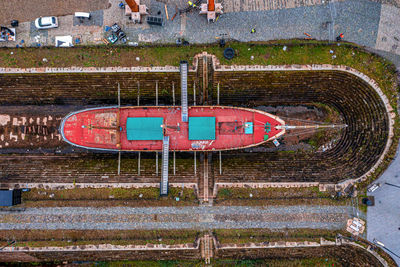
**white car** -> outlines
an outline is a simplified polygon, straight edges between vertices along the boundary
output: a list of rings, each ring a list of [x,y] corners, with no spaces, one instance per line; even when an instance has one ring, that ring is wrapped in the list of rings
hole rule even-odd
[[[52,16],[50,17],[41,17],[36,19],[35,22],[35,27],[38,29],[42,29],[57,28],[58,26],[58,21],[56,17]]]

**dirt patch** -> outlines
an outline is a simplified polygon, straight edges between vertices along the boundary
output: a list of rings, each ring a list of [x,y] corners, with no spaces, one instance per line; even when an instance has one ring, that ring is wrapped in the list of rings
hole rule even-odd
[[[336,110],[329,106],[318,103],[313,103],[307,106],[289,106],[267,107],[260,107],[260,109],[278,116],[285,121],[286,124],[292,126],[313,126],[320,125],[324,127],[331,125],[343,125],[343,119],[341,116]],[[286,134],[281,138],[279,140],[282,145],[281,150],[307,150],[312,149],[316,150],[323,146],[328,146],[329,143],[331,147],[340,139],[341,132],[341,128],[321,128],[317,129],[299,129],[287,130]]]

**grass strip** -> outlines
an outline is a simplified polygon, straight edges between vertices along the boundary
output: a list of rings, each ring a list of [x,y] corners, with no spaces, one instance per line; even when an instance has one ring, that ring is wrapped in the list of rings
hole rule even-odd
[[[344,206],[349,204],[350,200],[347,198],[337,196],[336,192],[320,192],[317,186],[312,187],[290,188],[272,188],[274,187],[266,188],[221,188],[218,190],[217,197],[214,203],[217,205],[235,205],[254,206],[277,205],[333,205]]]
[[[335,230],[313,229],[281,229],[277,230],[265,229],[215,229],[213,232],[217,239],[221,244],[232,243],[242,244],[252,242],[271,242],[284,241],[288,242],[301,241],[312,241],[319,242],[321,237],[328,240],[334,241],[337,235],[337,234],[348,235],[342,230]]]
[[[22,202],[24,207],[45,207],[68,206],[94,206],[98,207],[117,206],[174,206],[197,205],[197,198],[194,189],[184,188],[178,188],[170,187],[168,196],[164,197],[160,197],[159,188],[148,187],[146,188],[80,188],[56,190],[38,189],[32,189],[28,192],[22,192]]]
[[[92,244],[136,245],[155,244],[165,244],[172,245],[177,244],[194,243],[197,238],[200,234],[200,232],[196,230],[65,230],[61,229],[59,230],[0,230],[0,240],[3,244],[11,240],[15,240],[16,242],[15,246],[24,247],[62,246],[74,246]]]

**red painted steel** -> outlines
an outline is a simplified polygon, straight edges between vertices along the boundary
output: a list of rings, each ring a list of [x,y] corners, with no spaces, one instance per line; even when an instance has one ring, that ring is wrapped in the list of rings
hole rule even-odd
[[[64,140],[72,144],[92,149],[120,150],[125,151],[160,151],[162,147],[162,141],[127,141],[126,122],[128,117],[164,117],[164,135],[170,136],[170,150],[181,151],[189,151],[194,150],[199,151],[222,150],[238,149],[257,145],[273,139],[284,134],[285,130],[274,127],[286,124],[283,120],[271,114],[257,110],[250,109],[216,106],[199,106],[189,107],[189,117],[216,117],[216,140],[209,140],[193,141],[188,139],[188,123],[181,122],[181,107],[162,107],[129,107],[92,109],[76,112],[63,119],[61,130]],[[253,122],[253,134],[245,134],[244,127],[245,122]],[[270,123],[270,131],[266,132],[265,124]],[[268,135],[268,140],[263,139]]]
[[[138,2],[137,4],[135,0],[126,0],[126,2],[132,11],[133,12],[139,12],[139,7]]]
[[[208,0],[208,11],[215,11],[215,1],[213,0]]]

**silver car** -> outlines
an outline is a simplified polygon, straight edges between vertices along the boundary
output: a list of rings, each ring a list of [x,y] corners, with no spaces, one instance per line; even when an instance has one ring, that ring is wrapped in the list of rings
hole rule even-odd
[[[57,28],[58,26],[58,21],[56,17],[52,16],[50,17],[41,17],[36,19],[35,22],[35,27],[38,29],[42,29]]]

